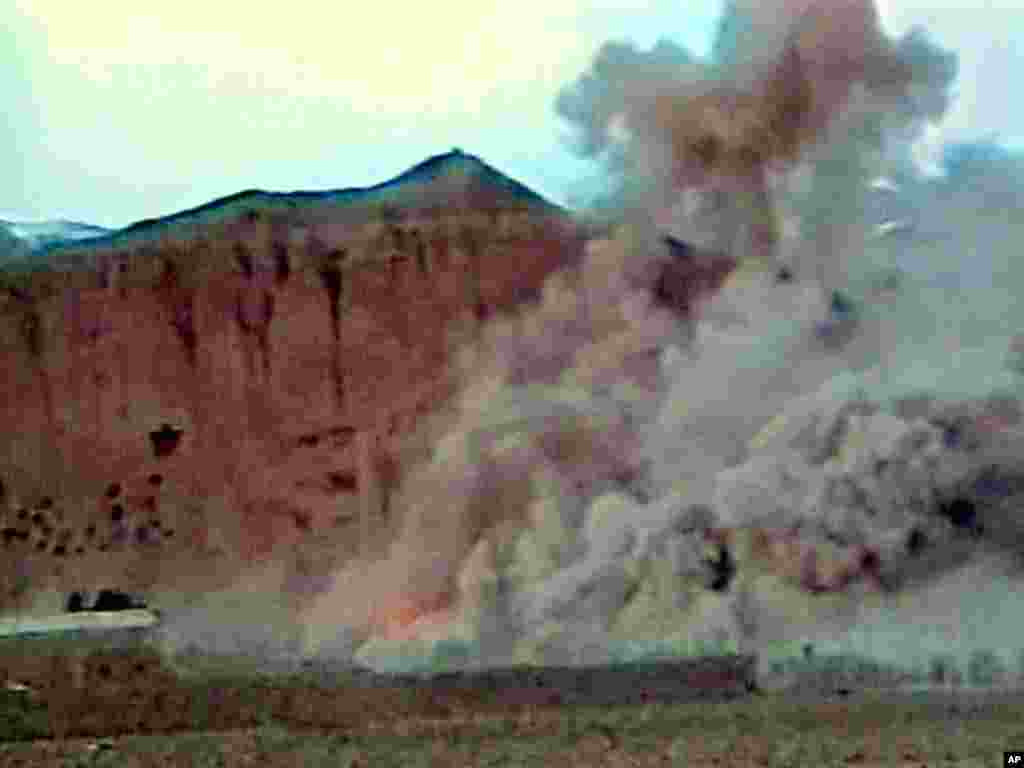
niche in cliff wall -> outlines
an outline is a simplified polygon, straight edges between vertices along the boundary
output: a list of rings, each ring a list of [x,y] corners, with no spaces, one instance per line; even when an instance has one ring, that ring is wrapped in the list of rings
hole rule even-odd
[[[153,456],[158,459],[168,458],[178,451],[184,431],[165,422],[157,429],[150,431],[148,435]]]

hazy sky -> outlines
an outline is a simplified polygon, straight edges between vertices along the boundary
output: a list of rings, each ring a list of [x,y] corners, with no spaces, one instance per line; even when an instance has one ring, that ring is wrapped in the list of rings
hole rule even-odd
[[[31,219],[64,217],[112,227],[171,213],[248,187],[283,190],[362,186],[383,181],[422,159],[459,145],[560,203],[567,203],[593,169],[572,157],[552,105],[558,89],[585,70],[594,52],[606,39],[629,39],[646,49],[663,35],[702,55],[708,51],[722,1],[537,0],[413,3],[298,0],[268,4],[227,0],[175,0],[142,17],[138,0],[0,0],[0,88],[7,118],[0,131],[0,217]],[[1013,95],[1024,72],[1024,56],[1011,45],[1024,29],[1020,0],[958,0],[961,7],[914,0],[883,0],[879,6],[888,32],[899,35],[915,24],[924,24],[939,44],[960,52],[959,96],[940,134],[953,140],[997,133],[1008,138],[1024,136],[1024,103]]]

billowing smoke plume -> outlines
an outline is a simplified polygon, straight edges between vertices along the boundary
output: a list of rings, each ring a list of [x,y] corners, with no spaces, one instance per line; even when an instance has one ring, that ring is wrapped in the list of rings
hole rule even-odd
[[[704,193],[699,222],[690,219],[678,233],[691,242],[728,251],[739,258],[766,253],[817,273],[813,276],[835,287],[844,278],[814,257],[807,266],[792,263],[801,255],[777,253],[784,229],[768,189],[773,172],[803,161],[813,176],[794,197],[806,238],[824,252],[851,246],[851,223],[861,187],[856,181],[882,172],[880,157],[885,139],[908,146],[919,136],[926,122],[939,120],[948,106],[949,90],[957,71],[956,56],[935,46],[918,27],[894,44],[882,34],[873,4],[861,0],[760,2],[736,0],[727,4],[709,62],[700,60],[667,40],[644,52],[622,42],[607,43],[598,53],[590,69],[560,93],[555,109],[578,136],[577,152],[604,162],[613,178],[610,200],[622,208],[638,205],[647,211],[678,202],[680,187]],[[661,222],[682,226],[679,207]],[[826,215],[830,208],[844,211],[842,223]]]
[[[465,386],[431,460],[408,477],[399,503],[406,523],[389,557],[365,570],[354,568],[339,575],[338,588],[311,609],[313,623],[336,621],[384,634],[424,614],[442,615],[441,625],[462,617],[474,625],[480,645],[529,633],[575,600],[573,569],[593,564],[587,553],[622,549],[613,534],[623,526],[587,527],[595,506],[623,505],[620,516],[666,516],[712,503],[716,474],[744,459],[746,442],[789,398],[820,386],[836,373],[836,360],[802,332],[827,313],[821,294],[803,280],[781,287],[758,277],[714,300],[696,338],[693,325],[701,313],[693,287],[685,302],[666,302],[663,287],[673,259],[644,211],[670,205],[688,187],[712,191],[734,207],[726,221],[712,219],[715,237],[684,258],[705,259],[703,295],[715,292],[733,262],[774,246],[775,213],[766,175],[809,159],[819,182],[827,177],[817,169],[839,155],[865,155],[864,143],[850,140],[849,127],[899,106],[914,115],[923,110],[910,102],[915,83],[945,83],[925,55],[912,62],[882,36],[870,5],[846,4],[838,15],[832,6],[731,8],[759,31],[745,46],[731,45],[730,59],[711,68],[667,42],[644,54],[623,43],[603,47],[589,72],[561,95],[558,112],[580,128],[580,153],[607,158],[612,171],[643,182],[622,199],[627,223],[615,240],[593,244],[582,267],[549,279],[539,306],[489,325],[477,345],[464,349]],[[597,639],[631,581],[606,560],[613,573],[593,592],[612,594],[608,608],[589,613],[590,626],[573,625],[574,643]],[[838,190],[858,186],[864,173],[833,160],[826,173]],[[711,568],[692,552],[677,563],[680,574]],[[728,228],[740,225],[755,231],[740,254]],[[821,264],[843,246],[837,235],[817,245]],[[707,537],[713,521],[695,510],[693,530]],[[543,583],[537,598],[497,599]],[[492,661],[510,652],[498,642],[482,651]],[[762,350],[760,364],[736,362],[755,348]]]
[[[445,639],[464,643],[463,661],[608,661],[635,643],[682,652],[721,643],[751,650],[809,629],[839,635],[879,606],[879,595],[949,570],[980,546],[1023,539],[1022,528],[1004,506],[985,507],[984,494],[1014,495],[1017,480],[1003,471],[1024,448],[1011,426],[1021,419],[1012,401],[944,409],[899,380],[907,347],[892,346],[912,312],[922,323],[932,305],[908,299],[900,310],[848,285],[849,267],[866,254],[862,189],[881,162],[885,141],[900,127],[942,116],[956,62],[916,31],[894,44],[880,32],[874,6],[857,0],[751,3],[730,4],[712,62],[701,62],[669,42],[644,53],[625,43],[610,43],[558,100],[558,113],[578,129],[580,153],[607,161],[623,216],[613,239],[591,242],[582,265],[549,278],[539,304],[490,323],[460,354],[461,394],[430,428],[430,456],[407,476],[394,506],[403,517],[392,551],[380,561],[349,563],[334,574],[334,586],[311,601],[305,613],[311,650],[327,654],[360,645],[363,660],[405,652],[393,643]],[[935,553],[907,566],[909,544]],[[931,336],[948,339],[950,328],[931,329]],[[895,414],[882,408],[900,396]]]
[[[562,89],[556,101],[556,112],[570,127],[574,134],[573,148],[581,157],[600,160],[610,177],[608,195],[594,202],[607,210],[620,210],[627,201],[637,202],[642,190],[650,190],[657,180],[644,178],[636,173],[638,145],[633,139],[630,115],[642,114],[652,106],[655,92],[660,88],[681,87],[704,80],[712,74],[709,66],[670,40],[660,40],[649,52],[639,51],[629,42],[608,42],[598,51],[591,67],[572,84]]]

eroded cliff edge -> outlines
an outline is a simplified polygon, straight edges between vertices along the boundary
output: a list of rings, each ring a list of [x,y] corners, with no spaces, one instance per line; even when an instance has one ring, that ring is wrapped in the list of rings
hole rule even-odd
[[[5,550],[0,610],[22,609],[40,592],[109,586],[146,590],[164,585],[205,590],[234,578],[238,562],[289,551],[311,539],[330,539],[335,556],[381,547],[391,536],[388,499],[402,475],[399,455],[404,439],[452,393],[448,364],[454,347],[489,317],[536,297],[547,274],[580,258],[585,237],[582,224],[472,156],[457,151],[431,159],[378,188],[327,193],[243,193],[163,220],[142,222],[107,238],[52,249],[46,269],[0,276],[0,364],[4,373],[0,402],[1,545]]]

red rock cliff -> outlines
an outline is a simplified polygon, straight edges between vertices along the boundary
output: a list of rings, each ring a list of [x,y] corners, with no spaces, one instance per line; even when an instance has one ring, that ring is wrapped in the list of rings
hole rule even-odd
[[[563,211],[540,200],[472,157],[458,153],[433,159],[379,188],[319,195],[245,193],[160,222],[145,222],[102,240],[52,252],[52,268],[26,275],[0,275],[0,414],[1,546],[5,549],[0,610],[37,590],[118,586],[140,590],[169,583],[182,590],[208,588],[230,576],[231,557],[259,558],[313,536],[378,548],[389,536],[387,496],[399,479],[397,455],[402,438],[451,393],[446,374],[451,341],[471,332],[484,318],[537,295],[544,277],[580,256],[584,234]]]

